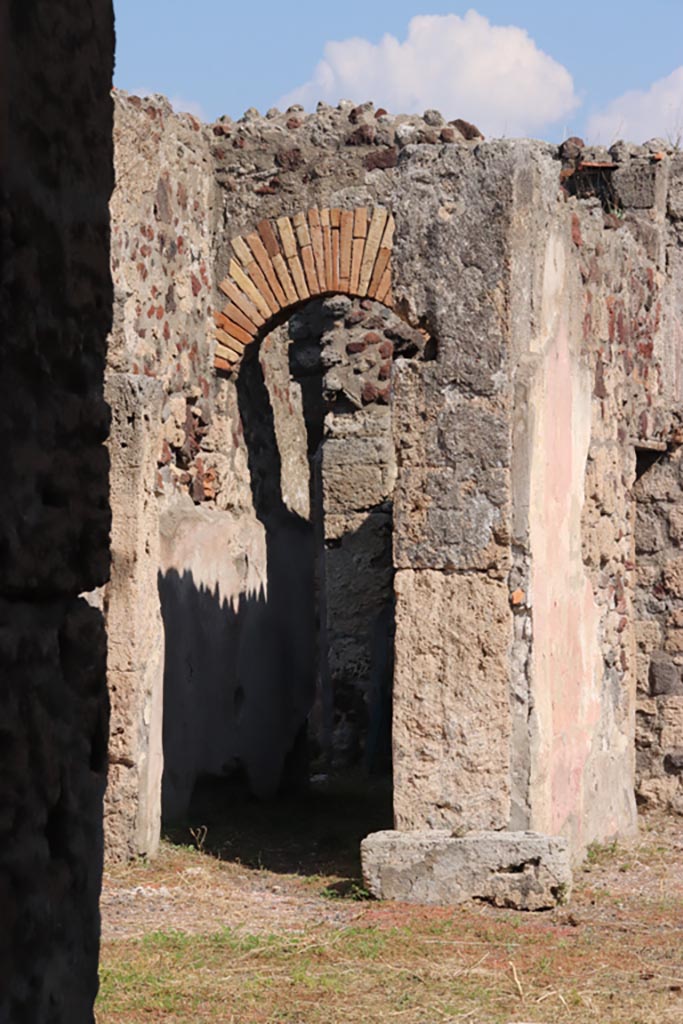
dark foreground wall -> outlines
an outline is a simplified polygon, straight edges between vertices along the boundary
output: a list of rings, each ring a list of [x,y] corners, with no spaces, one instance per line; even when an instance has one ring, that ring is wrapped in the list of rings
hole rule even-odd
[[[105,684],[105,644],[101,614],[78,595],[102,584],[108,576],[108,463],[104,446],[109,421],[102,394],[106,336],[111,322],[112,293],[108,266],[108,200],[112,185],[112,115],[110,94],[113,54],[113,17],[108,0],[62,0],[58,3],[0,0],[0,425],[5,454],[0,515],[0,1024],[79,1024],[90,1021],[97,984],[103,793],[105,787],[108,709]]]

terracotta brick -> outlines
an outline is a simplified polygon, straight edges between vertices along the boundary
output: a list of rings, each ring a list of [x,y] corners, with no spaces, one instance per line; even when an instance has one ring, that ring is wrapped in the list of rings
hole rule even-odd
[[[380,246],[382,248],[392,249],[395,230],[395,221],[393,215],[389,212],[387,219]]]
[[[269,220],[265,219],[257,224],[257,229],[260,235],[266,250],[271,259],[279,254],[280,250],[278,240],[274,228]]]
[[[351,279],[350,280],[350,290],[352,294],[358,294],[359,290],[360,274],[365,244],[365,237],[359,237],[353,239],[352,252]]]
[[[343,211],[341,217],[341,238],[340,261],[340,287],[345,291],[350,287],[352,243],[354,216],[353,211]]]
[[[367,234],[368,210],[364,207],[358,208],[354,211],[354,221],[353,234],[354,238],[365,238]]]
[[[280,282],[284,290],[289,303],[294,303],[298,301],[298,295],[286,263],[281,254],[277,254],[272,259],[273,266]]]
[[[258,288],[237,263],[232,259],[229,268],[229,272],[234,281],[253,303],[264,318],[264,321],[270,318],[272,311]]]
[[[218,284],[221,290],[244,314],[250,320],[258,327],[263,326],[264,320],[258,310],[241,290],[237,286],[231,279],[226,279]]]
[[[222,347],[228,350],[241,358],[245,345],[241,342],[234,338],[227,332],[220,328],[215,328],[215,337]]]
[[[302,300],[309,298],[310,296],[305,280],[303,269],[300,261],[298,255],[296,255],[288,259],[288,265],[294,281],[299,298]]]
[[[361,294],[366,294],[368,289],[376,258],[388,217],[388,211],[381,207],[376,207],[373,212],[365,247],[361,269],[359,287]]]
[[[309,245],[301,247],[301,259],[303,266],[308,287],[311,294],[319,294],[321,290],[318,280],[315,267],[315,261],[312,247]]]
[[[324,250],[322,229],[320,221],[320,212],[315,208],[308,210],[308,216],[312,245],[315,259],[317,274],[321,289],[324,290],[325,278]]]
[[[332,240],[331,242],[332,228],[328,225],[323,225],[323,232],[324,261],[325,267],[325,290],[332,290],[333,272],[332,249]]]
[[[228,373],[232,371],[234,364],[229,360],[216,354],[214,358],[214,366],[216,370]]]
[[[337,292],[340,287],[340,232],[338,228],[333,227],[331,234],[332,256],[332,289]]]
[[[330,223],[333,228],[339,228],[341,223],[341,214],[342,212],[340,208],[331,208],[330,211]]]
[[[227,333],[236,340],[241,342],[245,345],[250,343],[255,338],[253,334],[245,330],[240,326],[222,313],[215,313],[214,318],[216,325]]]
[[[385,271],[389,263],[391,255],[391,250],[387,248],[380,248],[375,265],[368,290],[368,294],[372,297],[376,297]]]
[[[242,266],[246,267],[252,261],[253,257],[250,250],[245,241],[244,238],[238,236],[231,240],[231,245]]]
[[[258,264],[266,279],[271,290],[278,302],[280,308],[285,305],[287,300],[284,292],[278,280],[272,263],[259,234],[255,232],[246,236],[246,240]]]
[[[296,241],[292,227],[291,220],[287,217],[277,218],[277,224],[284,254],[288,260],[293,257],[297,256],[297,248]]]
[[[258,289],[267,305],[270,309],[271,313],[276,314],[281,307],[275,296],[271,290],[265,276],[256,262],[252,261],[246,269],[247,273]]]
[[[376,294],[377,300],[389,306],[393,306],[393,300],[389,300],[388,296],[390,295],[391,287],[391,264],[389,264],[385,270]]]
[[[246,316],[240,308],[232,301],[222,309],[222,314],[240,326],[246,331],[253,336],[257,333],[258,327],[250,318]]]
[[[312,243],[307,221],[304,213],[297,213],[293,219],[293,225],[300,250],[306,246],[310,246]]]

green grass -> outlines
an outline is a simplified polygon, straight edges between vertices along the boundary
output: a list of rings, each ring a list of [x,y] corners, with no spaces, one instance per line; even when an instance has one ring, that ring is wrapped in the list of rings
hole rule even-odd
[[[411,906],[371,901],[359,880],[357,833],[362,834],[363,821],[353,822],[352,841],[338,839],[347,822],[338,808],[323,808],[316,798],[308,804],[297,833],[292,816],[279,811],[283,829],[266,843],[276,815],[250,806],[229,835],[210,825],[206,852],[165,847],[158,862],[120,870],[124,886],[179,886],[189,869],[193,886],[205,884],[210,895],[221,886],[227,908],[236,883],[253,871],[255,893],[276,884],[278,898],[307,907],[317,902],[314,916],[288,916],[285,924],[262,914],[256,924],[247,912],[240,927],[217,927],[207,934],[152,930],[140,938],[107,941],[103,946],[97,1024],[395,1024],[648,1024],[683,1024],[683,855],[676,844],[665,846],[656,829],[643,828],[639,841],[593,845],[588,852],[585,872],[578,871],[570,906],[551,913],[523,913],[473,904],[452,908]]]
[[[683,1021],[683,997],[670,987],[679,946],[654,953],[646,935],[625,947],[623,933],[602,927],[570,929],[543,916],[501,912],[485,922],[476,910],[432,911],[427,908],[402,908],[397,922],[397,907],[373,907],[373,921],[342,928],[320,927],[307,934],[250,934],[226,928],[209,935],[192,936],[177,932],[154,932],[140,939],[107,944],[104,949],[98,1024],[138,1024],[143,1021],[166,1021],[170,1024],[315,1024],[407,1021],[413,1024],[463,1020],[492,1024],[506,1024],[510,1021],[621,1024]],[[676,944],[681,933],[666,936]]]

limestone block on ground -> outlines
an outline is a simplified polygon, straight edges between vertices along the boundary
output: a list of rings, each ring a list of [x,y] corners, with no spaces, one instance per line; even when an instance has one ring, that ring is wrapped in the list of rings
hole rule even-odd
[[[460,838],[445,830],[399,831],[386,830],[369,835],[360,843],[364,884],[376,898],[427,904],[455,904],[474,899],[500,906],[526,910],[548,909],[568,899],[572,881],[568,843],[566,839],[529,832],[474,832]]]

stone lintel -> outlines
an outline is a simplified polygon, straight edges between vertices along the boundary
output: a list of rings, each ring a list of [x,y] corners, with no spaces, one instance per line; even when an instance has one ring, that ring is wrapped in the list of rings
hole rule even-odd
[[[388,830],[370,834],[360,843],[364,885],[376,898],[428,904],[456,904],[472,899],[488,902],[496,906],[527,910],[549,909],[569,898],[572,880],[568,842],[565,838],[530,832],[480,831],[457,837],[445,830],[394,831]]]

